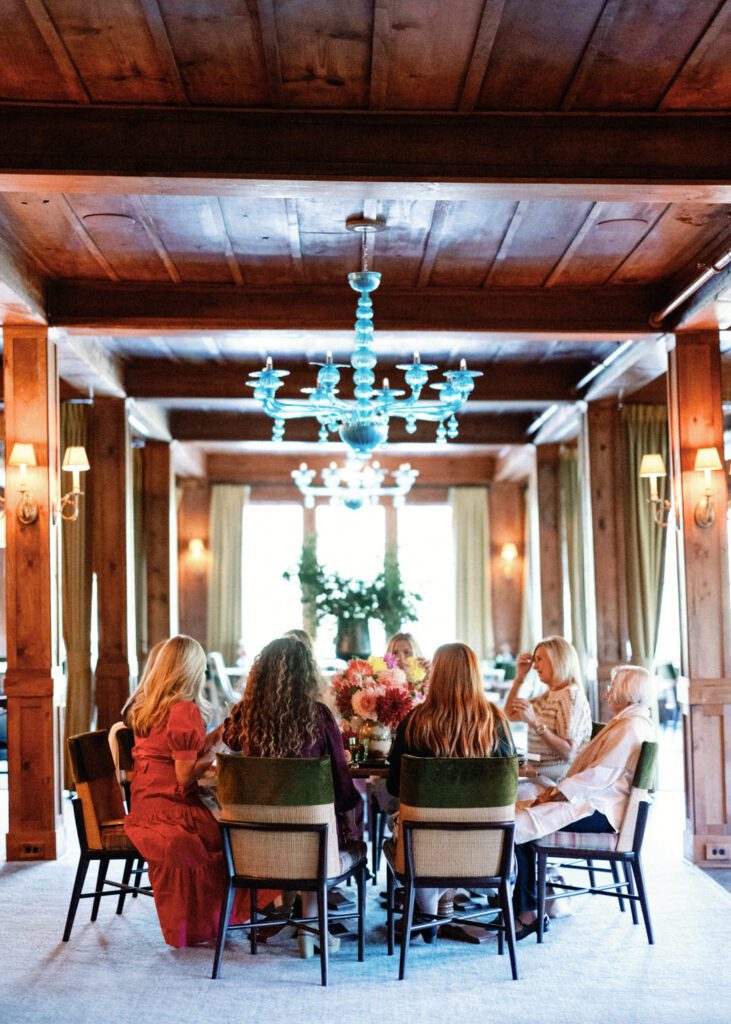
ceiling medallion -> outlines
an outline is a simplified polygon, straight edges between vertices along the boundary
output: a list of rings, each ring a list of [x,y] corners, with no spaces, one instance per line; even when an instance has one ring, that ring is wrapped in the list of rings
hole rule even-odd
[[[339,398],[340,371],[348,364],[335,364],[329,352],[325,361],[310,364],[319,367],[316,387],[300,389],[307,399],[277,399],[276,393],[289,371],[275,369],[270,356],[262,370],[250,373],[247,383],[267,414],[274,419],[272,439],[280,442],[284,437],[286,419],[312,418],[319,424],[319,442],[327,442],[330,434],[338,434],[359,459],[367,460],[373,452],[387,442],[390,420],[397,417],[404,420],[407,434],[416,433],[417,421],[437,423],[436,442],[442,444],[458,435],[457,415],[474,388],[474,378],[483,375],[478,371],[469,371],[463,358],[458,369],[444,372],[445,381],[429,386],[439,392],[438,401],[420,401],[421,393],[436,366],[422,363],[416,351],[412,362],[398,365],[410,390],[409,397],[403,398],[406,391],[390,388],[388,378],[384,378],[380,389],[374,388],[377,359],[374,348],[373,307],[371,294],[380,284],[381,274],[368,269],[368,236],[386,226],[383,220],[358,218],[348,222],[348,228],[362,235],[362,270],[347,275],[350,285],[359,295],[356,313],[354,347],[349,361],[353,371],[354,399]]]

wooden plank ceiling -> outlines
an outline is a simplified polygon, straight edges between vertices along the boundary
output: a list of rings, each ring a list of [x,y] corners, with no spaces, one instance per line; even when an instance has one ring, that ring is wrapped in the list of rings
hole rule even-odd
[[[18,280],[32,315],[65,329],[60,350],[71,382],[164,404],[177,436],[204,441],[264,436],[242,399],[244,375],[269,353],[293,371],[294,386],[312,383],[304,364],[328,348],[347,357],[355,299],[344,276],[359,265],[359,239],[343,229],[348,216],[381,216],[389,227],[375,238],[370,263],[384,275],[374,299],[379,357],[386,369],[414,348],[448,368],[462,355],[485,370],[475,401],[503,404],[503,421],[486,405],[467,433],[469,443],[520,440],[533,415],[552,403],[575,399],[579,382],[626,340],[656,338],[648,317],[731,244],[731,205],[708,182],[729,186],[727,174],[687,173],[668,157],[652,189],[625,172],[624,192],[569,194],[514,184],[509,195],[442,193],[426,184],[416,190],[380,183],[379,198],[315,182],[303,190],[304,171],[284,187],[195,190],[194,183],[178,188],[146,166],[144,189],[132,192],[115,183],[116,155],[134,154],[137,141],[175,138],[175,121],[152,128],[151,108],[210,110],[211,119],[228,109],[359,113],[364,126],[381,112],[445,113],[451,125],[482,113],[592,116],[582,158],[598,143],[607,112],[688,117],[688,129],[715,130],[707,115],[731,108],[731,0],[458,0],[141,0],[5,0],[0,6],[0,104],[9,129],[34,124],[52,103],[85,154],[84,128],[72,110],[109,109],[109,126],[92,176],[58,175],[73,164],[73,143],[57,158],[42,149],[51,125],[24,132],[29,155],[23,167],[12,145],[0,163],[0,301],[9,319],[18,315]],[[688,145],[688,167],[702,154],[724,165],[723,154]],[[522,153],[530,153],[530,137],[514,122]],[[682,187],[663,195],[662,173]],[[227,409],[200,406],[216,399],[239,403]],[[136,132],[124,118],[137,107]],[[611,122],[640,130],[645,121]],[[713,307],[731,319],[723,297]]]

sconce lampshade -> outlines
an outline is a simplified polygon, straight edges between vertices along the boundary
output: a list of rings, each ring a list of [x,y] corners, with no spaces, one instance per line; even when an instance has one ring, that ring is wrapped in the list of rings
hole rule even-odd
[[[708,448],[699,448],[696,456],[694,469],[697,471],[711,471],[722,470],[723,468],[716,446]]]
[[[12,450],[9,461],[9,465],[16,466],[29,466],[33,467],[37,466],[33,444],[15,443]]]
[[[667,476],[666,468],[661,454],[657,453],[650,453],[642,456],[639,474],[640,478],[663,477]]]
[[[205,554],[205,545],[202,539],[198,538],[194,538],[189,541],[188,547],[188,551],[191,557],[195,559],[201,559]]]
[[[503,561],[511,563],[517,559],[518,555],[518,550],[516,545],[511,542],[503,545],[501,549],[501,557]]]
[[[71,446],[66,449],[63,460],[62,467],[63,471],[88,471],[90,466],[84,446]]]

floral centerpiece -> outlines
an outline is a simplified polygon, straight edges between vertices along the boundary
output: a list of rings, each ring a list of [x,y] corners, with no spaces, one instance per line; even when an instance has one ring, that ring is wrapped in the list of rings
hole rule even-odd
[[[368,739],[369,756],[386,756],[390,747],[391,733],[411,710],[424,699],[427,672],[419,658],[409,658],[405,671],[399,668],[395,655],[387,654],[382,658],[352,659],[344,670],[334,676],[332,682],[336,707],[350,731],[357,732],[361,741]]]

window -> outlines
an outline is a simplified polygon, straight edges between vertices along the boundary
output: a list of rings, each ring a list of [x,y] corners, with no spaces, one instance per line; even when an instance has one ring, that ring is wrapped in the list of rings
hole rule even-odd
[[[243,639],[249,661],[268,643],[288,629],[302,627],[302,608],[298,583],[284,580],[283,573],[296,567],[300,556],[303,539],[303,511],[300,505],[253,503],[245,506],[244,513],[242,566],[243,572]]]
[[[339,505],[320,505],[316,510],[317,554],[326,571],[339,573],[346,577],[369,580],[375,577],[383,567],[385,551],[385,510],[382,505],[366,506],[354,511]],[[319,625],[316,646],[318,657],[325,659],[332,658],[335,646],[336,623],[329,617]],[[386,638],[383,623],[371,619],[370,632],[373,653],[381,653],[385,650]]]
[[[418,620],[406,628],[412,629],[425,655],[429,658],[440,644],[454,640],[455,633],[454,569],[452,535],[452,508],[446,504],[412,504],[398,510],[399,563],[405,587],[421,595],[423,601],[417,602]]]

